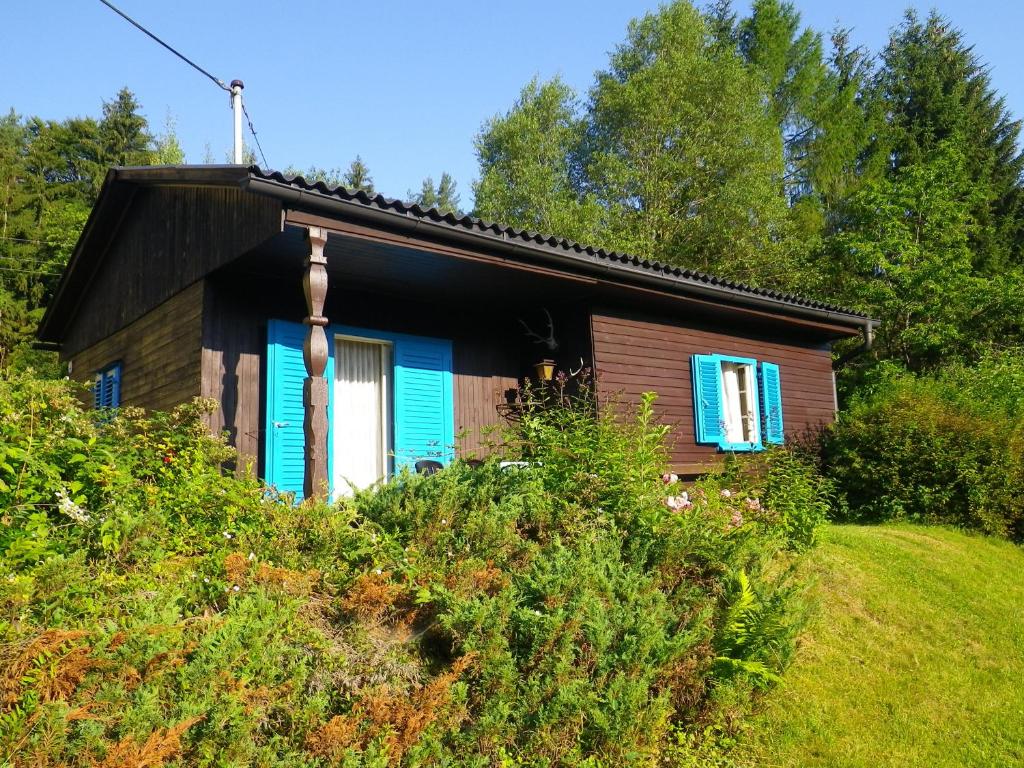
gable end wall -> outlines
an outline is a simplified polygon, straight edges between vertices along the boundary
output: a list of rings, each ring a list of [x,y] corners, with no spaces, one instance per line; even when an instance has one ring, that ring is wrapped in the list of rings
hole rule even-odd
[[[280,231],[280,205],[276,201],[232,188],[206,187],[144,187],[139,189],[125,212],[118,230],[109,244],[62,341],[62,354],[68,358],[116,333],[219,267],[233,260]]]

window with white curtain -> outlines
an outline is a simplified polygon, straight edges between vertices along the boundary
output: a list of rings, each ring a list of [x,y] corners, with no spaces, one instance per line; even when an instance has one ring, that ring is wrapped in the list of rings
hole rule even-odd
[[[759,443],[759,416],[756,392],[754,365],[724,360],[721,364],[723,429],[727,443]]]
[[[366,488],[388,476],[391,445],[391,346],[388,342],[339,336],[336,340],[335,369],[335,393],[332,425],[334,460],[333,488],[341,495],[351,495],[354,490]]]

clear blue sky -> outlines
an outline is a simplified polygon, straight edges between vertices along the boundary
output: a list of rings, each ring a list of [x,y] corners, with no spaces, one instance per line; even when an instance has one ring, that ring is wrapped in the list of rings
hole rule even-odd
[[[401,198],[426,176],[448,171],[457,179],[464,207],[471,202],[470,185],[477,172],[472,140],[483,120],[510,107],[523,84],[535,75],[545,78],[558,74],[583,94],[623,36],[628,20],[658,6],[645,0],[521,0],[485,3],[469,1],[424,3],[297,0],[288,3],[259,0],[176,0],[172,3],[114,0],[118,6],[226,82],[237,77],[246,82],[245,98],[271,167],[345,166],[358,152],[369,166],[379,191]],[[189,162],[202,162],[208,144],[218,161],[224,160],[232,142],[228,96],[95,0],[6,0],[0,31],[0,108],[51,118],[99,114],[101,100],[111,98],[123,84],[136,93],[151,124],[158,130],[172,114]],[[990,0],[940,0],[919,8],[935,7],[960,27],[992,70],[993,80],[1016,116],[1024,115],[1024,84],[1020,32],[1024,25],[1024,3]],[[906,5],[882,0],[796,0],[806,24],[826,32],[838,22],[853,28],[853,40],[877,52]]]

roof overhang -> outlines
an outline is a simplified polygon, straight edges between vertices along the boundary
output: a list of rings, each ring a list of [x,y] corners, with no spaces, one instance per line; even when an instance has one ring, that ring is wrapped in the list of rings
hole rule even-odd
[[[349,224],[401,237],[408,243],[417,242],[488,255],[510,263],[539,266],[547,272],[573,277],[584,276],[650,294],[681,297],[687,300],[730,307],[749,314],[767,314],[792,321],[794,325],[812,325],[835,337],[869,334],[879,321],[846,309],[789,294],[755,288],[694,271],[590,247],[575,242],[486,222],[467,216],[462,217],[359,192],[323,185],[243,166],[226,165],[220,166],[164,166],[111,169],[38,331],[40,340],[58,342],[95,274],[138,186],[211,186],[234,187],[279,200],[285,210],[283,223],[301,224],[316,215],[320,225]]]

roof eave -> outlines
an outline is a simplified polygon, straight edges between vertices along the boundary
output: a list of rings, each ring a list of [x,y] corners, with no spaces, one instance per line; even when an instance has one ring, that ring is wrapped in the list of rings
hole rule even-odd
[[[655,274],[645,267],[590,256],[585,249],[566,249],[529,241],[512,241],[504,233],[492,234],[487,231],[474,231],[448,223],[388,210],[353,200],[345,200],[333,195],[250,174],[244,186],[252,192],[275,197],[288,207],[318,210],[330,215],[385,225],[394,230],[409,234],[415,232],[446,240],[486,247],[546,262],[563,270],[570,265],[577,271],[591,275],[612,276],[624,282],[632,282],[665,290],[671,288],[677,295],[724,301],[735,306],[774,312],[785,316],[813,320],[843,327],[852,336],[879,325],[879,321],[854,313],[802,305],[725,286],[702,284],[693,280],[665,274]]]

